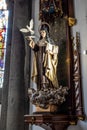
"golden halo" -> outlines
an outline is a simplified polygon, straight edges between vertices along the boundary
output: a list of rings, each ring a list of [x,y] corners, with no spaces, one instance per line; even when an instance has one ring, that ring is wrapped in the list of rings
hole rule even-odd
[[[49,33],[50,31],[50,25],[46,22],[41,22],[41,23],[38,28],[39,33],[42,25],[47,25],[49,29]]]

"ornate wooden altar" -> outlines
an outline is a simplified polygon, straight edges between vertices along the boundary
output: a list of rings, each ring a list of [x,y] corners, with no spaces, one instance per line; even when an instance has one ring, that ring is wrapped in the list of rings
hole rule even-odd
[[[51,21],[52,19],[55,23],[55,27],[58,27],[56,24],[57,20],[56,22],[55,18],[64,18],[66,21],[66,38],[65,43],[66,41],[66,46],[63,48],[66,48],[66,69],[65,69],[67,72],[65,78],[67,75],[67,79],[60,78],[61,76],[64,77],[63,75],[59,75],[59,80],[61,84],[63,84],[67,85],[69,89],[68,94],[66,97],[66,102],[64,103],[59,107],[58,106],[58,111],[54,112],[36,112],[31,115],[25,115],[24,118],[25,124],[34,124],[39,126],[47,130],[66,130],[69,125],[75,125],[79,119],[82,120],[84,120],[85,116],[84,115],[83,105],[82,98],[82,93],[81,76],[80,61],[79,46],[80,40],[79,33],[76,33],[76,40],[75,47],[73,47],[74,45],[74,41],[71,35],[71,28],[76,22],[75,18],[74,17],[73,0],[40,0],[40,18],[43,22],[44,20],[47,22],[51,25]],[[56,35],[52,37],[55,38],[55,42],[58,41],[58,36]],[[58,34],[57,29],[56,30],[52,28],[54,30],[53,34],[54,33]],[[54,9],[54,2],[56,7]],[[49,4],[50,1],[53,5]],[[47,17],[48,15],[49,13],[49,17]],[[60,71],[64,71],[62,70],[60,69]],[[50,12],[50,13],[47,12],[51,11]],[[62,61],[61,57],[60,58]],[[61,67],[61,62],[60,65]],[[66,80],[68,81],[63,81]]]

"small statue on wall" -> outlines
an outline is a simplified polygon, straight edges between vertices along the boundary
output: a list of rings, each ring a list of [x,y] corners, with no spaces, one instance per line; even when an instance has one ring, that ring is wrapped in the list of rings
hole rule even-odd
[[[28,91],[29,96],[32,103],[42,108],[46,109],[50,106],[48,105],[59,105],[65,101],[65,96],[67,93],[68,88],[66,87],[59,86],[57,73],[58,63],[58,52],[59,48],[57,44],[50,38],[50,27],[48,23],[44,22],[43,21],[39,27],[39,29],[40,37],[36,44],[33,39],[34,37],[34,35],[28,36],[26,37],[29,42],[29,47],[34,51],[33,64],[32,80],[37,84],[37,90],[33,89],[35,88],[30,88]],[[32,33],[31,31],[28,27],[27,29],[22,29],[19,31],[25,32],[30,31],[32,35]]]

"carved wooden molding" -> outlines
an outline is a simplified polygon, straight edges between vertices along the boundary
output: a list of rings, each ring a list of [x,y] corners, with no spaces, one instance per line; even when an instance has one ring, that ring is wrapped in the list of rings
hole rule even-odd
[[[76,40],[73,46],[74,61],[74,76],[73,74],[74,78],[73,80],[74,82],[75,91],[75,95],[76,109],[76,114],[78,118],[78,119],[83,120],[84,118],[83,105],[82,101],[83,103],[82,98],[82,90],[81,75],[81,70],[80,55],[80,35],[77,31],[76,34]]]
[[[77,121],[75,116],[64,115],[54,114],[46,113],[42,113],[44,114],[38,114],[26,115],[24,116],[24,120],[26,124],[32,124],[33,125],[34,124],[39,126],[47,130],[49,129],[50,130],[66,130],[68,126],[72,124],[73,125],[75,125]]]

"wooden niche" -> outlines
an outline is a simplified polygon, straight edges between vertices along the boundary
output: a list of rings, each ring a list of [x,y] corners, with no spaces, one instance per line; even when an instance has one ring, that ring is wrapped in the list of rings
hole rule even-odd
[[[40,20],[49,23],[51,27],[51,36],[59,47],[58,64],[58,75],[59,85],[62,86],[67,86],[68,88],[68,93],[66,97],[66,101],[59,106],[58,106],[56,111],[44,111],[46,110],[41,111],[40,109],[31,115],[24,115],[24,118],[25,124],[34,124],[39,126],[47,130],[66,130],[69,125],[75,125],[79,119],[82,120],[83,120],[85,116],[84,115],[82,99],[82,93],[81,78],[80,61],[80,57],[78,49],[79,49],[79,43],[80,36],[79,38],[79,33],[76,33],[76,47],[74,50],[73,44],[73,40],[71,37],[71,29],[74,25],[76,22],[74,15],[73,0],[40,0]]]

